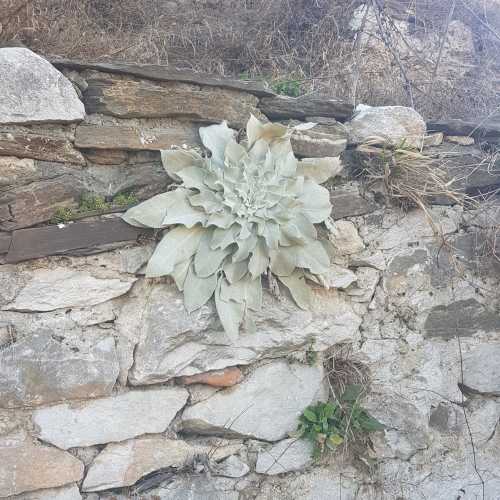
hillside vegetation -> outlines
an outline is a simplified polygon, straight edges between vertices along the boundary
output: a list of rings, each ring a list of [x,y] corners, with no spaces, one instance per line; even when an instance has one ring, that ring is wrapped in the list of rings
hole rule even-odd
[[[488,116],[494,114],[498,105],[500,29],[500,0],[333,0],[2,0],[5,5],[1,19],[0,43],[23,43],[39,53],[86,60],[114,60],[171,65],[175,67],[241,78],[260,78],[270,82],[279,93],[294,95],[310,93],[345,99],[355,103],[412,105],[428,118]]]

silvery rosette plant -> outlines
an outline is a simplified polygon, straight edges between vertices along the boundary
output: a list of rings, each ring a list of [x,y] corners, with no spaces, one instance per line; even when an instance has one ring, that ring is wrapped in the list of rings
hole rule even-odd
[[[180,184],[176,189],[156,196],[128,210],[123,217],[130,225],[153,228],[170,228],[158,245],[147,266],[146,277],[171,276],[184,296],[184,304],[189,313],[201,308],[213,295],[220,320],[228,336],[236,337],[243,322],[250,331],[254,327],[250,312],[259,310],[262,302],[262,276],[269,272],[288,288],[297,306],[306,309],[310,306],[310,290],[305,277],[322,284],[321,276],[330,268],[330,258],[323,245],[318,239],[315,225],[330,217],[331,207],[328,190],[298,172],[298,162],[292,151],[290,140],[293,130],[281,124],[263,124],[252,115],[247,125],[247,142],[237,143],[235,133],[226,123],[200,128],[200,138],[212,156],[203,157],[195,151],[178,149],[162,151],[162,160],[167,173]],[[307,169],[307,165],[301,165],[300,170]],[[310,128],[308,123],[299,128]]]

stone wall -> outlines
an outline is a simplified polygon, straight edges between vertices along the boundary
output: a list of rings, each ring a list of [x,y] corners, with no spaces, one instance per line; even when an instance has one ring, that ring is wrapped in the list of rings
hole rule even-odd
[[[413,208],[404,211],[386,201],[379,191],[358,174],[354,145],[375,134],[395,139],[420,140],[426,129],[421,117],[404,108],[366,108],[351,119],[353,108],[344,102],[276,97],[261,84],[224,80],[151,66],[46,61],[24,49],[0,49],[0,497],[23,499],[211,499],[226,500],[476,498],[500,498],[500,438],[496,430],[500,415],[500,323],[498,293],[500,266],[487,245],[492,220],[499,221],[499,207],[469,207],[438,200],[427,212]],[[180,293],[168,279],[145,280],[142,272],[155,244],[156,234],[127,226],[118,216],[125,208],[113,202],[123,193],[139,201],[166,190],[171,182],[161,166],[159,149],[198,143],[198,125],[226,120],[240,130],[251,113],[274,120],[318,122],[313,130],[295,134],[293,144],[297,157],[339,157],[344,170],[329,182],[335,224],[329,237],[337,249],[327,289],[315,289],[312,311],[300,311],[283,292],[279,298],[266,291],[263,309],[256,315],[257,333],[242,332],[237,342],[227,340],[210,304],[188,316]],[[309,443],[288,438],[305,406],[328,397],[328,378],[322,360],[333,355],[339,366],[355,366],[369,374],[369,390],[363,404],[387,429],[372,435],[371,468],[342,452],[313,464]],[[438,132],[425,139],[435,147],[456,153],[448,167],[463,193],[492,193],[500,183],[498,167],[490,148],[500,136],[494,126],[447,122],[428,126]],[[89,193],[109,200],[105,210],[79,214],[80,198]],[[50,222],[59,208],[73,208],[74,222],[55,224]]]

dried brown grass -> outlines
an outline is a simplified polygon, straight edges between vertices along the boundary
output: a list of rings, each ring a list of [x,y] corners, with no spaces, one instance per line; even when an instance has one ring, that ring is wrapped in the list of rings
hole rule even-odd
[[[0,42],[15,38],[44,55],[58,55],[85,60],[118,60],[145,63],[169,64],[175,67],[236,77],[264,78],[271,81],[284,80],[298,81],[302,92],[339,98],[355,103],[363,102],[375,105],[394,104],[412,105],[427,117],[460,116],[483,116],[497,103],[499,41],[493,33],[500,24],[500,17],[491,19],[483,13],[483,0],[474,0],[470,8],[479,15],[477,20],[462,7],[454,9],[455,17],[472,23],[479,55],[468,73],[453,75],[453,68],[443,77],[434,78],[435,66],[446,67],[451,62],[439,56],[439,47],[433,47],[432,52],[400,60],[407,72],[418,65],[418,72],[412,75],[413,97],[409,99],[407,83],[395,57],[396,52],[381,42],[385,30],[389,41],[405,45],[404,35],[398,32],[390,22],[384,22],[379,33],[372,34],[377,44],[363,44],[350,29],[349,22],[361,0],[123,0],[1,0],[27,4],[8,22],[0,21],[10,28],[0,33]],[[385,4],[382,16],[387,12],[409,20],[417,36],[423,37],[431,31],[444,36],[447,16],[454,0],[435,2],[428,0],[365,0]],[[405,12],[406,3],[414,7]]]

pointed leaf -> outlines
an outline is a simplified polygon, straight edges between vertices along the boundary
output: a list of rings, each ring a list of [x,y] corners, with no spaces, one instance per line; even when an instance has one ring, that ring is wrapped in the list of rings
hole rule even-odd
[[[212,249],[210,245],[213,234],[213,229],[205,232],[202,238],[198,249],[195,255],[194,259],[195,273],[201,278],[207,277],[213,274],[221,268],[223,260],[230,252],[230,248],[218,249]]]
[[[146,270],[146,277],[158,277],[170,274],[172,273],[176,265],[192,257],[198,248],[200,241],[205,229],[200,226],[196,226],[190,229],[180,226],[171,230],[165,235],[157,246],[153,255],[149,261]]]
[[[252,255],[249,261],[248,269],[253,279],[263,274],[267,269],[269,262],[269,257],[267,252],[267,248],[262,238],[259,238],[258,242],[253,251],[252,250]]]
[[[217,274],[202,278],[197,276],[192,265],[189,268],[184,284],[184,302],[186,310],[190,313],[202,307],[212,296],[217,286]]]
[[[270,266],[272,273],[278,276],[290,276],[293,272],[297,265],[297,257],[296,253],[297,251],[295,247],[279,247],[277,251],[272,251],[270,255],[271,259]]]
[[[250,237],[243,240],[236,240],[238,248],[232,256],[232,262],[239,262],[244,260],[248,258],[250,254],[254,249],[257,243],[257,236],[251,233]]]
[[[312,274],[326,274],[330,266],[330,259],[323,245],[318,240],[308,240],[304,246],[295,246],[297,259],[296,262],[297,267],[308,269]]]
[[[223,270],[226,277],[229,283],[233,283],[239,280],[247,273],[248,269],[248,260],[244,260],[239,262],[233,263],[235,262],[227,262],[224,266]]]
[[[226,144],[225,155],[225,163],[231,166],[237,166],[243,158],[248,156],[246,149],[235,141],[231,140]]]
[[[161,157],[164,168],[169,176],[174,180],[181,181],[181,178],[177,175],[179,171],[192,166],[196,166],[203,167],[203,159],[199,154],[194,151],[178,150],[161,150]]]
[[[175,203],[177,196],[174,191],[156,195],[149,199],[129,209],[122,215],[122,219],[129,224],[141,227],[160,228],[164,226],[164,222],[163,221],[168,207]]]
[[[184,187],[189,188],[202,189],[206,189],[205,185],[204,180],[206,176],[206,169],[199,167],[188,167],[178,172],[178,176],[182,179]]]
[[[299,199],[303,206],[303,214],[313,223],[320,223],[330,216],[332,208],[330,201],[330,192],[325,188],[308,179],[304,183],[303,192]]]
[[[344,401],[354,402],[355,401],[360,397],[363,392],[363,386],[358,384],[351,384],[346,387],[341,397],[341,400]]]
[[[179,188],[169,193],[171,202],[167,208],[166,214],[163,220],[163,225],[176,224],[181,224],[189,228],[199,223],[206,224],[207,216],[205,212],[192,206],[188,198],[191,193],[190,191]]]
[[[295,271],[292,275],[288,276],[278,276],[279,280],[288,288],[294,300],[299,307],[306,310],[310,309],[311,303],[311,291],[305,280],[303,273],[299,271]]]
[[[189,259],[184,261],[177,264],[174,268],[170,275],[174,280],[179,291],[184,291],[184,284],[189,268],[191,264],[191,259]]]
[[[225,121],[220,124],[202,127],[199,130],[200,137],[204,146],[212,153],[212,163],[221,168],[223,167],[226,147],[229,142],[234,139],[235,132],[227,126],[227,122]]]
[[[216,228],[213,231],[210,246],[213,250],[220,249],[224,249],[235,242],[236,238],[239,228],[236,224],[231,225],[228,229]]]
[[[234,301],[240,303],[253,310],[260,310],[262,302],[262,286],[260,277],[254,280],[248,274],[245,277],[231,284],[224,279],[221,285],[221,298],[226,301]]]
[[[245,310],[245,305],[232,301],[226,302],[221,297],[221,285],[226,279],[221,278],[215,292],[215,302],[218,315],[225,332],[231,340],[236,341],[238,337],[240,326],[242,322]]]

